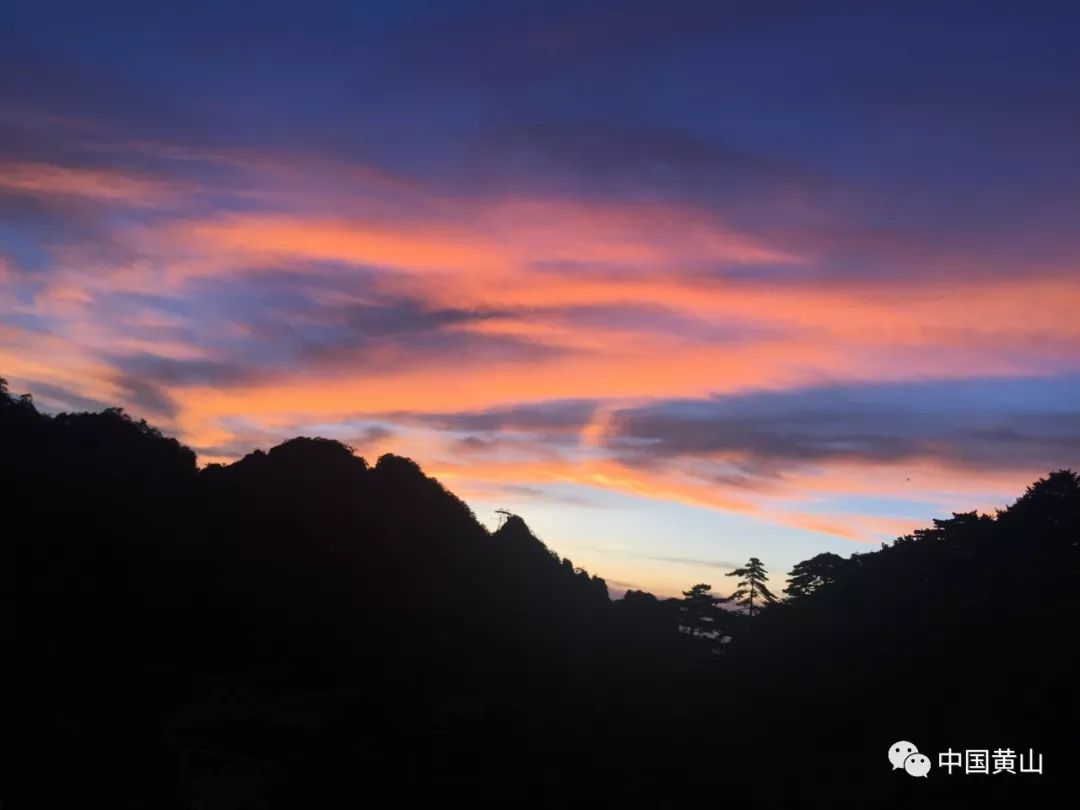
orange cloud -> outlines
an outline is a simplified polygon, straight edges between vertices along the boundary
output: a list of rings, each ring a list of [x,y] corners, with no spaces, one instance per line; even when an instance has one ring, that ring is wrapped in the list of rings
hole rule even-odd
[[[137,206],[154,206],[175,200],[182,189],[174,182],[108,169],[80,167],[69,167],[46,163],[24,162],[0,162],[0,190],[36,196],[64,196],[84,198],[102,202],[116,202]]]
[[[803,259],[726,228],[701,212],[682,208],[581,203],[555,199],[542,201],[502,200],[493,203],[463,200],[429,203],[410,220],[390,219],[375,214],[348,219],[322,217],[246,214],[175,223],[162,235],[173,248],[194,249],[213,255],[252,258],[280,257],[341,262],[413,272],[454,273],[455,284],[500,281],[512,275],[531,277],[541,287],[551,280],[529,269],[542,264],[595,262],[641,268],[708,262],[736,264],[799,263]]]
[[[1073,368],[1080,349],[1080,285],[1059,270],[1013,279],[969,273],[913,285],[901,278],[826,282],[799,276],[819,260],[758,235],[738,232],[714,215],[690,207],[549,199],[445,200],[390,178],[360,172],[349,177],[363,187],[422,196],[414,207],[381,208],[377,199],[336,189],[331,196],[347,200],[340,212],[219,214],[120,227],[110,234],[131,259],[100,259],[93,243],[51,247],[54,266],[39,282],[30,306],[8,295],[0,300],[12,313],[49,319],[49,336],[4,327],[0,333],[0,363],[7,376],[53,381],[107,402],[126,396],[107,357],[140,353],[173,359],[208,360],[259,333],[251,324],[147,309],[112,318],[103,303],[118,292],[184,301],[203,282],[245,277],[256,295],[261,267],[340,275],[343,284],[311,294],[331,320],[339,309],[367,301],[366,296],[407,296],[435,309],[491,312],[491,316],[451,323],[441,333],[524,340],[558,350],[545,354],[468,355],[431,362],[356,364],[357,355],[398,357],[378,343],[323,353],[318,361],[283,363],[234,386],[163,383],[163,392],[177,405],[173,428],[189,443],[210,448],[235,439],[237,417],[269,430],[400,411],[476,410],[524,401],[582,398],[608,401],[579,437],[586,459],[549,454],[510,461],[473,456],[450,464],[437,440],[414,440],[412,452],[464,493],[496,481],[564,483],[750,515],[758,519],[860,541],[901,529],[902,521],[809,513],[790,501],[836,494],[898,494],[931,500],[1016,494],[1028,471],[967,471],[961,476],[932,460],[913,460],[898,468],[840,461],[788,469],[781,480],[757,482],[754,491],[716,485],[675,464],[638,471],[602,457],[607,417],[617,404],[760,389],[781,389],[829,380],[878,381],[1024,373],[1037,369]],[[67,196],[139,206],[159,206],[193,191],[189,186],[130,173],[11,162],[0,164],[0,189],[26,194]],[[576,307],[616,311],[620,306],[662,309],[701,329],[648,329],[630,319],[580,320],[566,315]],[[791,272],[778,281],[725,276],[723,269],[781,266]],[[270,171],[259,157],[225,154],[222,159],[265,176]],[[278,172],[302,187],[311,182],[311,167],[301,165]],[[369,290],[354,293],[346,282],[379,268]],[[0,283],[10,287],[15,273],[0,262]],[[736,337],[728,340],[707,333],[730,326]],[[281,325],[285,330],[303,327],[299,317]],[[919,481],[905,488],[899,476]]]

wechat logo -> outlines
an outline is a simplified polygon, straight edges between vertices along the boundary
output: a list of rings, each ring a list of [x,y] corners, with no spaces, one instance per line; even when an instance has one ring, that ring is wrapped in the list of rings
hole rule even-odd
[[[917,777],[926,777],[931,767],[930,760],[927,756],[919,753],[917,748],[912,742],[900,741],[893,744],[889,749],[888,756],[890,762],[893,766],[893,770],[902,769],[912,776]]]

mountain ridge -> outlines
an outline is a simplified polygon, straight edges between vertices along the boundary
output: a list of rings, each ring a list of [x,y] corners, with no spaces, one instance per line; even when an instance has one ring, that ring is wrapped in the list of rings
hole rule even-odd
[[[372,465],[339,441],[299,437],[224,465],[198,466],[191,450],[119,410],[49,416],[4,390],[0,394],[0,489],[3,494],[4,562],[12,605],[5,623],[24,688],[7,691],[21,752],[2,771],[14,807],[81,807],[90,800],[149,807],[355,807],[377,789],[400,801],[437,786],[447,794],[498,801],[527,783],[537,804],[562,806],[561,797],[635,804],[698,793],[712,782],[707,762],[722,762],[726,790],[750,797],[768,779],[773,802],[830,803],[854,791],[864,803],[907,804],[922,787],[878,773],[885,745],[917,736],[926,751],[973,740],[1042,748],[1061,762],[1073,751],[1080,700],[1064,655],[1080,615],[1080,477],[1064,469],[1041,479],[997,516],[957,513],[877,551],[805,564],[817,586],[752,618],[729,611],[711,614],[724,633],[685,633],[690,603],[633,591],[613,602],[603,582],[552,551],[514,514],[492,532],[478,522],[469,507],[410,459],[386,453]],[[1003,795],[1030,800],[1031,783],[972,786],[930,780],[940,800]],[[1071,776],[1057,769],[1034,787],[1058,790]],[[423,774],[422,783],[399,779],[403,761]],[[1016,591],[1034,581],[1039,587],[1022,600]]]

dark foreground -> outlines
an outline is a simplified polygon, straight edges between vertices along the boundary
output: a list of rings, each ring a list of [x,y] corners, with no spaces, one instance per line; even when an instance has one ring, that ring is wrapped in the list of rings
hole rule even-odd
[[[550,552],[517,517],[489,534],[462,503],[407,459],[384,455],[373,468],[334,441],[298,439],[230,465],[197,471],[192,451],[118,412],[45,417],[27,400],[0,394],[0,509],[6,579],[7,729],[11,734],[0,796],[4,808],[328,808],[396,804],[432,794],[442,804],[674,806],[696,799],[786,805],[1032,806],[1075,791],[1078,690],[1074,659],[1080,609],[1080,483],[1072,472],[1052,473],[995,518],[962,513],[876,552],[851,557],[814,593],[751,618],[716,612],[732,639],[726,646],[678,631],[682,605],[639,594],[611,603],[604,583]],[[946,774],[937,755],[948,750],[1009,748],[1043,755],[1043,774]],[[926,779],[891,770],[887,749],[897,740],[913,741],[934,763]]]

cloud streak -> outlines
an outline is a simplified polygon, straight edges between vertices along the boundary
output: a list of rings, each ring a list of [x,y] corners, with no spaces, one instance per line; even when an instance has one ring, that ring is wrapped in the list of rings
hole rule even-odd
[[[734,458],[769,469],[791,464],[849,461],[898,464],[923,458],[960,468],[1013,467],[1024,469],[1066,465],[1080,454],[1080,376],[1061,378],[977,378],[947,381],[828,386],[786,391],[770,391],[704,399],[661,402],[618,412],[610,419],[609,449],[647,465],[669,457]]]

